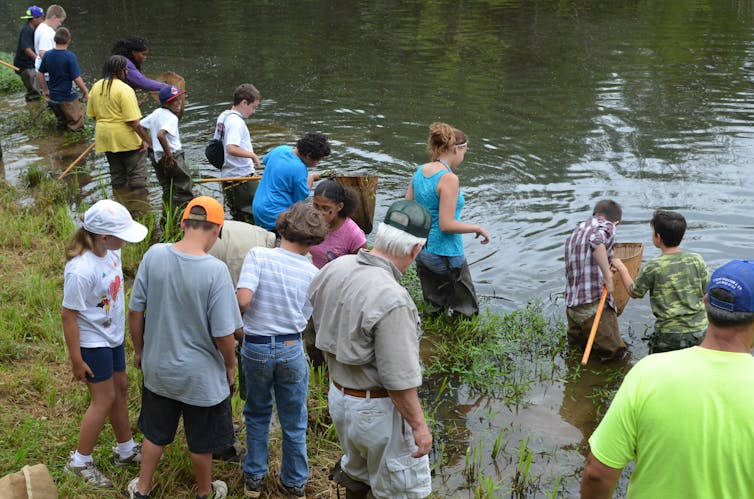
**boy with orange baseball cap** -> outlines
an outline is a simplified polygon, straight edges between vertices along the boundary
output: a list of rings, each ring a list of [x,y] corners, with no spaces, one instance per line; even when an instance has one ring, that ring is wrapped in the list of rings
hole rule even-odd
[[[224,263],[206,253],[217,239],[225,220],[222,206],[212,197],[200,196],[190,201],[182,216],[183,239],[173,244],[156,244],[147,251],[138,269],[129,306],[129,326],[134,348],[135,365],[143,371],[142,405],[138,425],[144,436],[140,474],[128,484],[127,493],[130,498],[150,497],[153,476],[165,446],[174,440],[179,417],[183,417],[184,429],[197,483],[197,498],[226,498],[228,489],[224,481],[211,479],[212,453],[230,447],[235,439],[232,422],[230,399],[232,386],[235,382],[236,360],[234,349],[234,335],[243,325],[229,271]]]

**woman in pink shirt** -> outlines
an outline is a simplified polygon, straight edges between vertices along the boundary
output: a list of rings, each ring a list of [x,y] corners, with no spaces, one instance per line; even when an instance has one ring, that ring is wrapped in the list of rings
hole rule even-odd
[[[348,254],[355,254],[362,248],[366,248],[366,235],[350,217],[358,205],[358,199],[356,193],[352,190],[345,188],[333,180],[324,180],[318,184],[314,192],[313,207],[319,211],[329,223],[330,231],[323,242],[310,248],[313,264],[319,268],[338,257]]]

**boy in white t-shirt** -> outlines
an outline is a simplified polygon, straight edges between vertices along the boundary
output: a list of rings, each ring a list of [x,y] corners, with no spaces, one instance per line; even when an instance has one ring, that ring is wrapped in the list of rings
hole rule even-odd
[[[173,211],[183,209],[193,197],[191,176],[186,164],[179,135],[178,124],[181,117],[182,102],[186,92],[174,86],[166,86],[159,91],[159,99],[162,107],[157,109],[140,121],[140,125],[147,130],[151,137],[154,151],[150,152],[150,158],[157,177],[163,190],[163,200],[166,210]]]
[[[243,83],[234,90],[232,108],[221,113],[217,119],[214,138],[222,141],[225,149],[225,160],[221,172],[223,178],[247,177],[255,174],[255,166],[259,167],[261,163],[258,155],[254,152],[248,128],[244,120],[254,113],[261,101],[261,95],[259,91],[253,84]],[[252,201],[258,185],[257,181],[239,181],[237,182],[223,182],[223,192],[226,206],[233,219],[253,224]]]

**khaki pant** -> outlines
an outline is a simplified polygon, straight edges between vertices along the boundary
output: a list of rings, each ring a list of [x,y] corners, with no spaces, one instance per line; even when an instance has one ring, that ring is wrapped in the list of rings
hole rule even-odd
[[[412,429],[403,418],[389,397],[379,398],[362,398],[346,395],[331,383],[328,395],[328,407],[344,453],[341,462],[342,471],[352,480],[371,487],[371,494],[378,499],[412,499],[428,497],[431,493],[431,478],[428,455],[413,459],[411,455],[416,449]]]
[[[605,360],[621,357],[626,350],[627,346],[620,335],[616,311],[606,304],[603,310],[594,341],[593,348],[600,357]],[[599,302],[594,302],[566,308],[568,330],[567,331],[569,342],[574,346],[583,350],[586,346],[596,314]]]

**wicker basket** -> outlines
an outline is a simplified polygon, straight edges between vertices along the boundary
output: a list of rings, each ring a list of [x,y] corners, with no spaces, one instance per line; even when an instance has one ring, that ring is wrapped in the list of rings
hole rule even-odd
[[[628,242],[626,243],[617,243],[614,245],[613,256],[621,259],[626,267],[632,279],[635,279],[639,272],[642,260],[644,244]],[[614,287],[613,298],[615,302],[617,314],[620,315],[625,307],[630,297],[626,291],[619,273],[614,273]]]
[[[332,179],[344,187],[351,188],[356,191],[359,202],[355,212],[350,216],[364,232],[369,235],[373,228],[373,222],[376,200],[376,192],[378,181],[378,176],[337,176]]]

